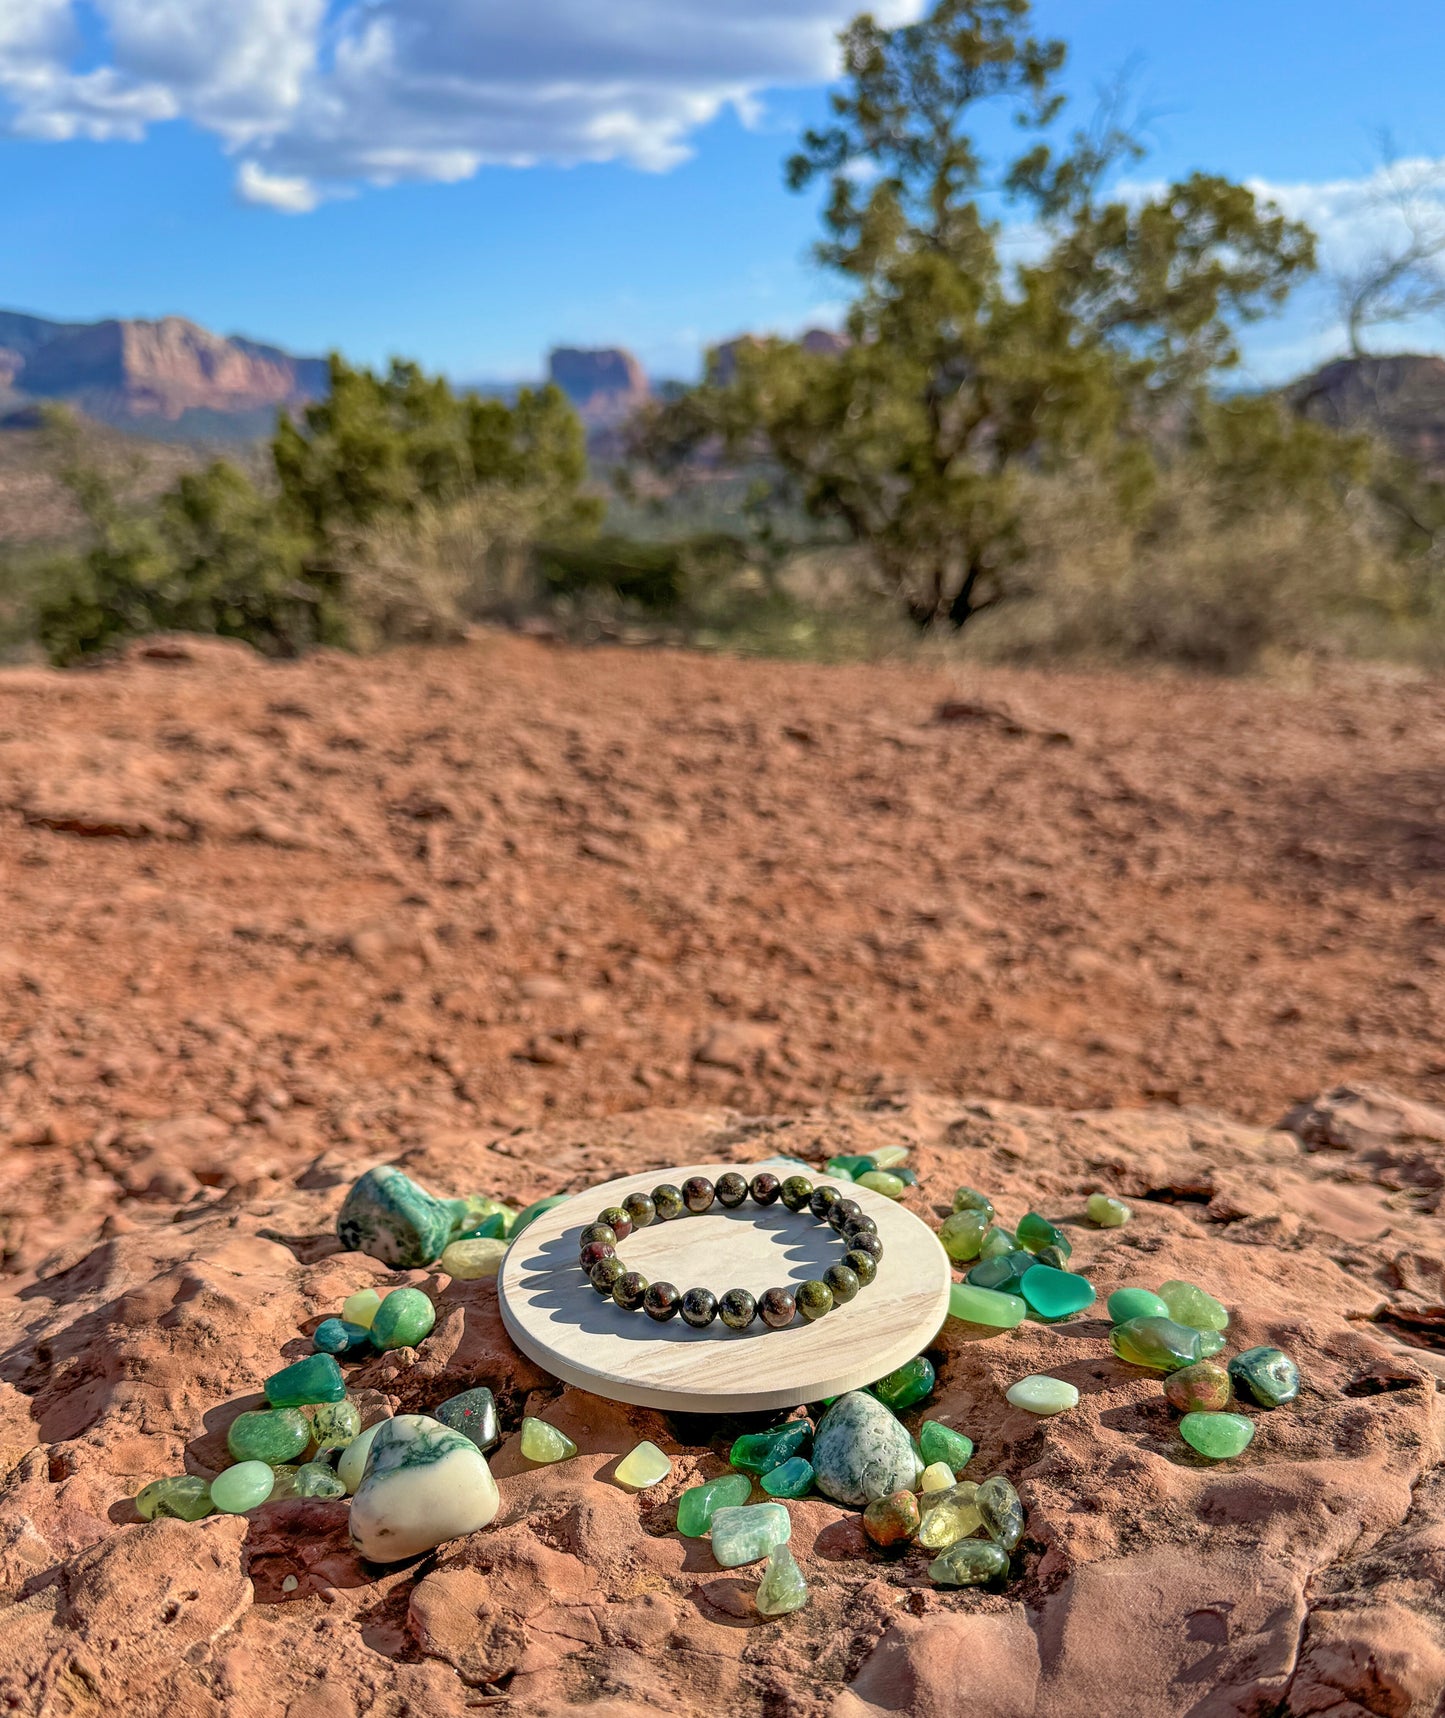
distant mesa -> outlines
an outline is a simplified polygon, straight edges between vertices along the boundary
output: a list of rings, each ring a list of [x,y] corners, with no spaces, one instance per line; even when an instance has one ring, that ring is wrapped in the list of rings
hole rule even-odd
[[[1304,416],[1334,429],[1377,432],[1399,452],[1415,461],[1432,477],[1445,480],[1445,358],[1433,355],[1401,354],[1389,356],[1342,359],[1328,364],[1284,389],[1285,398]]]
[[[709,373],[710,379],[721,385],[727,385],[736,374],[738,354],[744,346],[762,343],[762,337],[749,333],[719,344],[712,349],[712,361]],[[850,343],[848,335],[822,328],[811,328],[798,337],[796,343],[814,355],[835,356],[846,350]]]
[[[645,370],[633,354],[622,348],[585,348],[558,347],[549,354],[549,379],[560,388],[577,410],[589,430],[606,430],[622,424],[653,396]]]

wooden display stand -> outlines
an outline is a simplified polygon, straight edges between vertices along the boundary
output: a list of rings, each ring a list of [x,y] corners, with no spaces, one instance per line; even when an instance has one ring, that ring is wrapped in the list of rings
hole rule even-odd
[[[779,1409],[821,1400],[870,1383],[921,1352],[937,1334],[947,1314],[950,1264],[935,1234],[913,1214],[871,1190],[815,1174],[790,1160],[743,1165],[718,1163],[655,1170],[606,1182],[545,1213],[529,1225],[504,1257],[498,1280],[501,1315],[510,1337],[527,1357],[561,1380],[605,1398],[677,1412],[734,1413]],[[735,1333],[719,1322],[697,1331],[676,1318],[660,1324],[640,1312],[626,1312],[592,1290],[577,1264],[579,1232],[627,1194],[701,1175],[713,1180],[728,1170],[806,1173],[814,1185],[837,1185],[874,1219],[885,1250],[876,1281],[812,1325],[800,1319],[781,1332],[758,1324]],[[625,1264],[649,1279],[721,1293],[737,1286],[758,1295],[771,1286],[797,1286],[842,1258],[843,1241],[826,1225],[777,1205],[761,1208],[749,1200],[732,1211],[721,1207],[633,1231],[617,1249]]]

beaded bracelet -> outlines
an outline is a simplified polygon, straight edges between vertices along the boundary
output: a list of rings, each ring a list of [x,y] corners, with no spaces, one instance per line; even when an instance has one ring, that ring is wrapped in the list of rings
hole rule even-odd
[[[650,1318],[663,1323],[679,1313],[692,1328],[705,1328],[717,1317],[733,1330],[744,1330],[757,1318],[772,1330],[788,1327],[797,1312],[810,1322],[821,1318],[837,1304],[846,1303],[875,1279],[883,1249],[874,1224],[857,1203],[830,1186],[815,1187],[806,1177],[796,1175],[783,1179],[762,1171],[749,1180],[737,1172],[726,1172],[714,1183],[701,1176],[689,1178],[680,1188],[664,1183],[649,1194],[630,1193],[620,1206],[608,1207],[581,1235],[580,1265],[595,1290],[627,1311],[643,1310]],[[639,1272],[627,1270],[615,1251],[619,1242],[636,1228],[707,1211],[715,1201],[726,1208],[738,1208],[749,1196],[762,1207],[780,1201],[789,1211],[811,1214],[843,1236],[846,1248],[842,1261],[827,1268],[822,1279],[805,1281],[796,1289],[775,1286],[756,1299],[745,1289],[729,1289],[720,1298],[700,1287],[681,1292],[670,1282],[649,1283]]]

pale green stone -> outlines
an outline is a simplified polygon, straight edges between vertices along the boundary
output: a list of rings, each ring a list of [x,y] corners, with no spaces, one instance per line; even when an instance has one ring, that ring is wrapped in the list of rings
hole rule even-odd
[[[964,1210],[953,1213],[945,1219],[939,1231],[939,1240],[951,1260],[962,1262],[976,1258],[989,1225],[987,1217],[983,1213],[971,1210]]]
[[[787,1542],[791,1534],[791,1521],[786,1507],[781,1502],[770,1502],[718,1509],[712,1514],[710,1537],[714,1557],[721,1567],[737,1567],[768,1555],[774,1547]]]
[[[146,1520],[168,1517],[194,1522],[210,1514],[213,1508],[208,1482],[195,1475],[180,1475],[162,1478],[145,1486],[134,1500],[137,1511]]]
[[[361,1411],[357,1403],[347,1398],[339,1402],[318,1405],[314,1410],[311,1421],[311,1434],[318,1449],[345,1449],[361,1432]]]
[[[1006,1574],[1008,1566],[1008,1555],[998,1544],[986,1540],[964,1539],[952,1544],[928,1566],[930,1578],[937,1584],[961,1586],[980,1584]]]
[[[946,1462],[938,1461],[925,1466],[918,1483],[920,1492],[927,1493],[949,1489],[955,1482],[955,1472]]]
[[[1145,1288],[1129,1286],[1110,1293],[1106,1304],[1110,1320],[1117,1325],[1140,1317],[1169,1317],[1169,1308],[1160,1296]]]
[[[1005,1255],[1018,1249],[1015,1236],[1008,1229],[994,1225],[985,1232],[980,1245],[979,1254],[980,1259],[989,1259]]]
[[[1180,1420],[1180,1435],[1199,1453],[1210,1459],[1229,1459],[1242,1453],[1254,1436],[1255,1427],[1252,1421],[1243,1415],[1229,1412],[1190,1412]]]
[[[779,1544],[772,1549],[763,1578],[755,1596],[755,1605],[761,1615],[770,1617],[787,1614],[803,1608],[808,1602],[809,1590],[805,1579],[787,1545]]]
[[[951,1316],[967,1321],[1005,1329],[1016,1328],[1027,1314],[1027,1303],[1019,1296],[994,1291],[969,1284],[954,1282],[949,1293],[949,1311]]]
[[[882,1146],[870,1152],[876,1166],[880,1170],[892,1169],[905,1163],[910,1155],[909,1148],[895,1144]]]
[[[883,1169],[877,1169],[863,1173],[858,1179],[858,1184],[893,1200],[899,1199],[906,1190],[907,1184],[899,1177]]]
[[[644,1440],[619,1462],[615,1470],[615,1478],[620,1484],[636,1489],[644,1489],[657,1484],[668,1476],[672,1469],[672,1462],[654,1443]]]
[[[522,1422],[520,1447],[523,1457],[535,1463],[544,1464],[570,1458],[578,1453],[578,1447],[571,1439],[554,1427],[538,1418],[527,1416]]]
[[[385,1421],[377,1422],[361,1431],[352,1442],[345,1447],[337,1463],[337,1472],[348,1494],[354,1494],[361,1483],[372,1442]]]
[[[1010,1552],[1017,1546],[1025,1527],[1025,1514],[1018,1493],[1006,1476],[995,1473],[978,1486],[977,1503],[984,1527],[991,1538]]]
[[[1076,1407],[1079,1397],[1078,1389],[1072,1383],[1043,1375],[1029,1375],[1010,1386],[1007,1392],[1007,1400],[1013,1405],[1040,1416],[1052,1416]]]
[[[294,1407],[241,1413],[232,1423],[227,1432],[227,1448],[234,1461],[260,1460],[273,1467],[290,1461],[304,1451],[311,1440],[311,1424],[299,1409]]]
[[[222,1472],[211,1482],[210,1495],[214,1508],[227,1514],[243,1514],[267,1501],[274,1487],[275,1477],[270,1466],[258,1459],[240,1462]]]
[[[509,1242],[501,1239],[480,1238],[476,1239],[461,1239],[450,1243],[443,1252],[438,1264],[440,1271],[457,1280],[481,1280],[493,1278],[498,1274],[501,1262],[508,1249]]]
[[[917,1535],[918,1543],[930,1550],[939,1550],[959,1539],[975,1533],[983,1523],[977,1503],[978,1485],[971,1481],[962,1481],[944,1490],[928,1494],[920,1499],[921,1522]]]
[[[1102,1227],[1110,1228],[1121,1227],[1129,1221],[1132,1215],[1131,1208],[1124,1202],[1101,1193],[1094,1193],[1087,1198],[1086,1213],[1090,1220]]]
[[[1200,1330],[1222,1331],[1228,1328],[1229,1316],[1227,1310],[1217,1299],[1195,1284],[1179,1280],[1172,1280],[1161,1285],[1158,1293],[1168,1309],[1168,1315],[1178,1323]]]
[[[345,1486],[337,1473],[324,1462],[314,1461],[302,1464],[296,1468],[292,1484],[294,1495],[304,1498],[338,1499],[347,1495]]]
[[[344,1321],[369,1330],[382,1299],[376,1289],[368,1287],[355,1292],[347,1298],[343,1304],[341,1316]]]

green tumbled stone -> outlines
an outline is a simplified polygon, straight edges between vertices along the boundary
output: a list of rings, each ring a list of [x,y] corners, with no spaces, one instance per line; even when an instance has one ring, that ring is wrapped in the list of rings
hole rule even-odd
[[[261,1461],[247,1460],[225,1470],[211,1482],[210,1495],[214,1508],[227,1514],[241,1514],[259,1506],[270,1498],[276,1480],[271,1466]]]
[[[485,1452],[498,1443],[500,1434],[495,1397],[489,1388],[480,1386],[448,1398],[434,1410],[434,1417],[442,1424],[464,1435]]]
[[[292,1482],[292,1489],[295,1496],[303,1498],[337,1499],[346,1496],[346,1488],[335,1471],[324,1462],[313,1461],[302,1464],[296,1468]]]
[[[949,1295],[949,1311],[951,1316],[967,1321],[1005,1329],[1015,1328],[1024,1320],[1028,1305],[1021,1297],[968,1284],[953,1283]]]
[[[194,1475],[180,1475],[161,1478],[145,1486],[135,1499],[135,1508],[145,1520],[169,1517],[196,1522],[213,1511],[209,1482]]]
[[[1203,1456],[1213,1460],[1228,1459],[1240,1454],[1251,1441],[1255,1430],[1253,1422],[1243,1415],[1227,1412],[1196,1412],[1186,1413],[1180,1422],[1180,1432],[1186,1442]]]
[[[1018,1250],[1015,1236],[1005,1228],[995,1225],[987,1229],[980,1244],[979,1256],[981,1260],[988,1260]]]
[[[957,1540],[976,1533],[983,1521],[977,1502],[978,1485],[971,1481],[962,1481],[948,1488],[926,1494],[920,1499],[921,1519],[917,1535],[919,1544],[930,1550],[940,1550]]]
[[[868,1538],[881,1547],[888,1548],[908,1542],[919,1530],[921,1519],[918,1497],[910,1490],[900,1490],[869,1503],[863,1513],[863,1527]]]
[[[985,1194],[975,1189],[967,1187],[959,1187],[955,1192],[952,1203],[952,1212],[974,1211],[982,1215],[987,1223],[991,1223],[995,1214],[995,1208],[991,1199]]]
[[[935,1381],[935,1369],[926,1356],[919,1355],[877,1381],[870,1387],[873,1395],[894,1413],[900,1412],[913,1405],[932,1392]]]
[[[323,1320],[317,1327],[312,1338],[315,1349],[320,1352],[342,1355],[371,1352],[370,1331],[365,1327],[349,1323],[341,1318],[332,1317]]]
[[[1221,1352],[1226,1345],[1226,1335],[1222,1332],[1206,1329],[1198,1331],[1200,1342],[1199,1350],[1201,1358],[1210,1358]]]
[[[1087,1199],[1086,1212],[1089,1219],[1102,1227],[1110,1228],[1121,1227],[1129,1221],[1132,1215],[1131,1209],[1125,1202],[1101,1193],[1094,1193]]]
[[[808,1601],[810,1589],[787,1545],[776,1545],[770,1553],[765,1573],[755,1596],[755,1604],[759,1614],[770,1617],[788,1614],[804,1607]]]
[[[1205,1359],[1172,1373],[1164,1381],[1164,1393],[1169,1402],[1182,1413],[1215,1413],[1227,1407],[1232,1397],[1232,1384],[1227,1369],[1213,1360]]]
[[[1169,1308],[1160,1296],[1149,1290],[1139,1287],[1125,1287],[1110,1294],[1107,1301],[1107,1311],[1112,1322],[1117,1324],[1141,1317],[1170,1317]]]
[[[976,1258],[989,1222],[983,1213],[966,1210],[953,1213],[945,1219],[939,1231],[939,1240],[951,1260],[962,1262]]]
[[[860,1155],[844,1155],[831,1158],[825,1166],[825,1173],[836,1176],[844,1176],[855,1181],[859,1175],[876,1170],[878,1166],[872,1156]]]
[[[794,1456],[760,1478],[761,1489],[771,1497],[791,1499],[804,1496],[812,1489],[815,1476],[812,1464],[801,1456]]]
[[[1095,1286],[1081,1275],[1038,1264],[1025,1273],[1020,1284],[1020,1292],[1031,1308],[1044,1319],[1061,1319],[1078,1312],[1093,1304],[1096,1298]]]
[[[1166,1372],[1178,1370],[1203,1358],[1201,1333],[1166,1317],[1147,1316],[1133,1318],[1112,1327],[1109,1340],[1114,1353],[1126,1362]]]
[[[381,1296],[374,1288],[368,1287],[356,1291],[344,1301],[341,1314],[342,1320],[369,1331],[371,1323],[380,1305]]]
[[[767,1556],[775,1546],[786,1543],[791,1536],[791,1521],[785,1506],[780,1502],[771,1501],[760,1504],[720,1508],[714,1511],[710,1528],[710,1538],[713,1554],[719,1565],[726,1568],[737,1567]]]
[[[323,1403],[338,1402],[345,1397],[345,1380],[333,1355],[317,1353],[282,1369],[267,1379],[263,1387],[268,1403],[275,1408],[295,1407]]]
[[[1052,1416],[1069,1410],[1078,1405],[1079,1395],[1077,1387],[1066,1381],[1044,1375],[1031,1375],[1015,1382],[1006,1392],[1007,1399],[1012,1405],[1042,1417]]]
[[[660,1448],[650,1441],[644,1440],[618,1462],[613,1476],[618,1483],[634,1490],[646,1489],[659,1483],[672,1472],[672,1461]]]
[[[751,1482],[746,1474],[726,1474],[684,1492],[678,1502],[677,1526],[679,1533],[694,1539],[708,1534],[713,1516],[718,1509],[746,1505],[751,1495]]]
[[[520,1450],[526,1460],[545,1465],[577,1455],[577,1445],[561,1431],[536,1417],[524,1417],[521,1429]]]
[[[395,1166],[381,1165],[365,1173],[348,1192],[337,1218],[337,1234],[345,1250],[361,1251],[388,1264],[403,1268],[425,1266],[436,1260],[448,1242],[468,1224],[486,1213],[472,1213],[466,1201],[436,1199]]]
[[[1265,1408],[1273,1408],[1292,1401],[1298,1396],[1300,1388],[1300,1374],[1294,1361],[1276,1347],[1262,1346],[1245,1350],[1229,1361],[1228,1370],[1237,1391]]]
[[[937,1584],[959,1586],[978,1585],[1004,1575],[1008,1568],[1008,1556],[999,1545],[986,1540],[962,1539],[952,1544],[929,1564],[929,1576]]]
[[[879,1146],[871,1154],[879,1170],[889,1170],[905,1163],[910,1155],[909,1149],[901,1144]]]
[[[1068,1257],[1057,1246],[1047,1246],[1042,1248],[1033,1256],[1037,1264],[1044,1265],[1062,1272],[1068,1270]]]
[[[806,1418],[790,1420],[781,1425],[762,1432],[741,1435],[733,1442],[728,1459],[732,1466],[747,1473],[761,1475],[768,1473],[792,1457],[806,1450],[812,1438],[812,1426]]]
[[[882,1168],[865,1172],[857,1178],[858,1184],[891,1199],[899,1199],[906,1190],[908,1184],[900,1177]]]
[[[1021,1501],[1011,1482],[1001,1473],[987,1479],[978,1487],[977,1504],[984,1527],[990,1537],[1010,1553],[1017,1546],[1025,1527],[1025,1516]]]
[[[342,1452],[337,1462],[337,1473],[348,1494],[354,1494],[362,1482],[372,1443],[387,1421],[382,1419],[363,1429]]]
[[[570,1196],[566,1194],[557,1194],[536,1201],[522,1209],[509,1224],[505,1232],[506,1239],[513,1240],[541,1215],[563,1203]]]
[[[369,1333],[372,1344],[381,1351],[418,1346],[434,1327],[436,1318],[435,1308],[429,1297],[419,1288],[405,1287],[394,1290],[385,1297],[374,1319]]]
[[[235,1461],[259,1460],[273,1466],[289,1462],[306,1448],[312,1437],[310,1421],[296,1407],[241,1413],[232,1423],[227,1432],[227,1449]]]
[[[1160,1285],[1159,1294],[1167,1306],[1169,1316],[1177,1322],[1199,1330],[1224,1331],[1229,1325],[1229,1315],[1226,1308],[1215,1298],[1197,1285],[1184,1281],[1174,1280]]]
[[[966,1279],[970,1284],[1002,1293],[1018,1294],[1025,1274],[1036,1266],[1037,1261],[1034,1254],[1024,1250],[1014,1249],[982,1259],[967,1272]]]
[[[974,1444],[967,1436],[933,1419],[922,1422],[918,1436],[919,1447],[924,1463],[930,1465],[941,1461],[956,1475],[967,1465],[974,1452]]]
[[[1064,1232],[1037,1213],[1031,1211],[1017,1224],[1016,1235],[1019,1245],[1027,1250],[1036,1253],[1046,1246],[1056,1246],[1066,1259],[1071,1255],[1072,1246]]]
[[[296,1496],[295,1479],[300,1470],[298,1466],[293,1464],[282,1464],[272,1468],[273,1486],[267,1501],[272,1502],[283,1501]]]
[[[455,1238],[458,1240],[505,1238],[508,1220],[506,1213],[499,1210],[490,1214],[479,1223],[467,1228]]]
[[[311,1432],[318,1450],[347,1448],[356,1438],[362,1430],[361,1410],[357,1403],[349,1399],[317,1406],[311,1418]]]
[[[833,1292],[826,1283],[818,1279],[811,1279],[802,1283],[797,1290],[795,1297],[797,1311],[809,1322],[817,1321],[831,1311],[834,1305]]]

